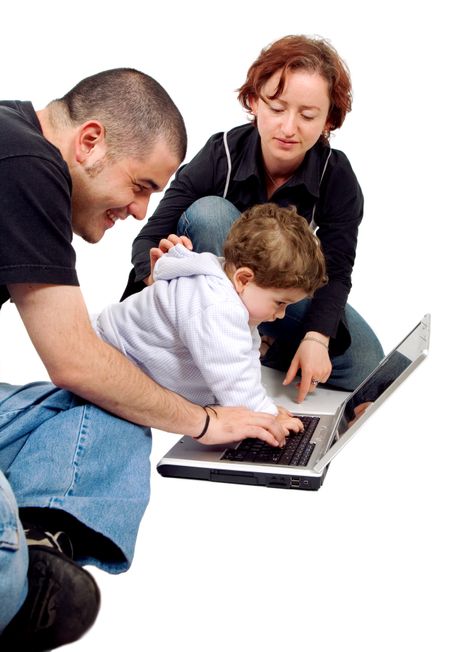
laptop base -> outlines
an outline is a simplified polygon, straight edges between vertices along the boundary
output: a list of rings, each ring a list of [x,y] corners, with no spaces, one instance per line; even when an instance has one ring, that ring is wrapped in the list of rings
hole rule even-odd
[[[325,468],[321,476],[313,477],[308,477],[285,475],[273,473],[264,473],[228,470],[188,467],[167,463],[160,463],[157,470],[164,477],[204,480],[208,481],[259,486],[263,486],[271,488],[276,488],[300,490],[318,490],[321,486],[325,477],[328,467]]]

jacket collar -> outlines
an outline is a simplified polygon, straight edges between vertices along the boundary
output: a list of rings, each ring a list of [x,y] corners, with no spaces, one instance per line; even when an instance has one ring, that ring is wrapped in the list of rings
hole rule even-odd
[[[316,197],[319,197],[320,180],[324,164],[329,151],[329,146],[319,141],[306,154],[304,160],[297,169],[290,179],[286,182],[285,186],[294,187],[304,185],[310,194]],[[245,151],[233,177],[234,181],[241,182],[247,181],[251,177],[256,177],[262,185],[264,182],[260,137],[256,127],[253,127],[249,137]]]

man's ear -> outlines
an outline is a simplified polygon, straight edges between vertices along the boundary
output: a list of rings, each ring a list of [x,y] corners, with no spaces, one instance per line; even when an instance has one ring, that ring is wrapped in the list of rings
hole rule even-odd
[[[105,129],[101,122],[95,120],[91,120],[81,125],[77,130],[75,144],[75,153],[77,162],[84,163],[89,159],[91,163],[94,163],[102,158],[106,154]]]
[[[236,291],[240,294],[245,288],[248,284],[254,280],[254,273],[250,268],[246,267],[241,267],[236,269],[233,275],[233,280]]]

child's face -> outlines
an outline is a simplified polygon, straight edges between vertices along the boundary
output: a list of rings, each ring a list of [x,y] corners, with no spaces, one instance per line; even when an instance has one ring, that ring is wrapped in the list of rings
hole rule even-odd
[[[307,296],[303,290],[296,288],[279,289],[277,288],[263,288],[250,281],[244,286],[239,294],[241,299],[249,312],[249,325],[252,327],[256,326],[262,322],[283,318],[285,314],[286,307],[303,299]]]

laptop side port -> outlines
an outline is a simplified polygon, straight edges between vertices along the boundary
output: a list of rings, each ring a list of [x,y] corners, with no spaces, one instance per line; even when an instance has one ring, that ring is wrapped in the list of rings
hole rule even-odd
[[[291,477],[290,482],[290,488],[294,489],[298,489],[301,488],[301,483],[300,478],[296,477]]]
[[[289,482],[289,478],[286,476],[271,476],[267,483],[267,486],[271,488],[289,488],[290,486]]]

